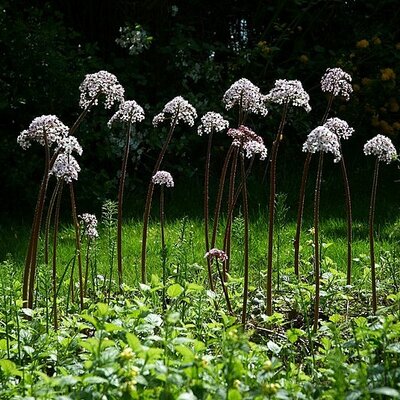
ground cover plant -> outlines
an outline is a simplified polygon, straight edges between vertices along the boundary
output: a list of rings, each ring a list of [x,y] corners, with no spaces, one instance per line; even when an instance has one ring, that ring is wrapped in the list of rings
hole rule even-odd
[[[340,68],[328,68],[321,81],[321,90],[327,93],[327,108],[320,125],[311,130],[304,143],[305,163],[299,199],[297,224],[287,219],[286,193],[280,193],[276,172],[279,147],[287,121],[295,124],[298,106],[310,113],[309,96],[299,81],[279,79],[267,95],[246,77],[234,82],[221,97],[225,115],[210,111],[201,118],[197,133],[208,136],[204,181],[203,219],[194,221],[185,217],[173,223],[168,217],[174,183],[173,173],[161,169],[169,145],[181,129],[196,131],[197,110],[181,96],[174,97],[152,121],[156,130],[165,122],[171,123],[150,178],[142,221],[123,221],[123,196],[130,142],[146,113],[134,100],[125,100],[125,91],[115,75],[103,70],[87,75],[80,86],[82,111],[70,129],[54,115],[37,116],[16,140],[25,151],[32,145],[44,146],[44,168],[24,262],[12,253],[2,262],[1,295],[0,366],[1,394],[3,399],[116,399],[120,398],[235,399],[292,398],[351,399],[400,398],[399,338],[400,334],[400,300],[397,275],[399,266],[397,223],[385,227],[379,238],[379,263],[375,256],[375,214],[379,166],[382,161],[389,164],[397,160],[396,150],[388,137],[379,135],[365,143],[364,153],[376,156],[369,221],[352,221],[350,189],[340,141],[357,133],[339,117],[329,118],[337,102],[348,101],[352,92],[351,76]],[[106,111],[120,105],[108,121],[111,128],[118,120],[125,142],[116,200],[104,203],[101,216],[81,212],[75,196],[74,182],[84,173],[73,154],[82,155],[78,129],[85,118],[95,118],[95,108],[103,103]],[[345,192],[346,228],[332,218],[320,223],[323,159],[333,155],[333,162],[340,162]],[[269,168],[269,203],[254,213],[249,182],[254,165],[259,162]],[[229,140],[214,199],[210,202],[209,180],[212,161],[212,133],[225,134]],[[254,118],[267,118],[275,103],[284,108],[272,144],[251,128]],[[318,153],[312,220],[304,227],[303,215],[305,186],[313,153]],[[68,185],[72,221],[60,223],[60,210],[64,185]],[[152,203],[159,205],[159,218],[150,219]],[[160,194],[159,203],[152,202],[156,187]],[[328,233],[337,226],[344,235]]]

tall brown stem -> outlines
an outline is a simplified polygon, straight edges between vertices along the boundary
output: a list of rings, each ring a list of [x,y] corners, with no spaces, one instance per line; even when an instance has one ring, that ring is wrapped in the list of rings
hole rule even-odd
[[[210,166],[211,150],[213,134],[213,128],[209,135],[207,149],[205,165],[204,188],[204,220],[205,240],[206,254],[210,250],[209,235],[209,174]],[[211,291],[215,291],[215,289],[212,274],[211,260],[207,257],[208,278]]]
[[[318,327],[319,314],[320,292],[320,263],[319,240],[319,220],[320,198],[320,194],[322,178],[323,158],[324,153],[321,150],[319,157],[317,175],[315,188],[314,201],[314,263],[315,285],[315,291],[314,314],[314,321],[313,328],[315,332]]]
[[[370,253],[371,274],[372,292],[372,306],[373,312],[375,315],[377,308],[376,280],[375,256],[374,241],[374,224],[375,210],[377,187],[379,167],[379,160],[377,157],[375,164],[372,187],[369,214],[369,231]]]
[[[153,195],[154,191],[154,184],[150,178],[150,181],[147,193],[144,213],[143,220],[142,248],[141,257],[141,277],[142,283],[146,283],[147,279],[146,264],[147,236],[149,219],[152,200]],[[174,131],[179,113],[179,108],[173,120],[166,140],[156,162],[153,172],[152,177],[158,171]]]
[[[75,230],[76,248],[78,263],[78,269],[79,287],[80,303],[80,307],[82,310],[84,305],[83,300],[83,292],[84,288],[82,267],[81,250],[80,227],[78,221],[76,209],[76,203],[73,185],[71,182],[69,186],[70,190],[71,206],[72,213],[72,217]]]
[[[269,208],[268,244],[268,253],[267,276],[267,315],[272,315],[272,286],[273,254],[273,244],[274,226],[275,206],[276,184],[276,164],[279,145],[283,135],[283,129],[286,121],[286,117],[288,109],[288,104],[285,103],[277,135],[272,145],[271,153],[270,178]]]
[[[161,251],[162,263],[163,285],[162,298],[163,310],[166,310],[166,282],[167,278],[166,269],[166,254],[165,233],[164,226],[165,222],[164,201],[164,185],[161,185],[160,190],[160,215],[161,237]]]
[[[243,204],[244,226],[244,282],[243,297],[242,318],[242,322],[243,326],[245,325],[247,316],[247,302],[248,298],[249,276],[249,227],[248,204],[247,188],[246,177],[246,173],[244,163],[244,156],[242,153],[241,158],[241,170],[243,186],[242,194],[243,198]]]
[[[312,157],[312,153],[308,152],[304,164],[302,177],[299,198],[297,218],[296,233],[294,241],[294,271],[296,276],[299,277],[300,240],[302,223],[303,214],[304,210],[305,192],[309,169],[310,163]]]
[[[121,170],[121,174],[120,178],[118,194],[118,206],[117,229],[117,249],[118,281],[118,285],[121,291],[123,283],[123,274],[122,251],[122,225],[123,203],[124,191],[128,158],[129,154],[129,150],[131,135],[131,131],[132,125],[130,121],[128,123],[124,153]]]
[[[351,197],[349,184],[345,162],[344,158],[342,153],[340,162],[341,164],[341,168],[344,187],[345,199],[346,208],[347,226],[347,285],[351,284],[352,259],[352,216]]]

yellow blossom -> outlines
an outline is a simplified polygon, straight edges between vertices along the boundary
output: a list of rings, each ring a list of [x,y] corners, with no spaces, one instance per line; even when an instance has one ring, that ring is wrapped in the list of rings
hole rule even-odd
[[[382,42],[380,38],[379,37],[375,37],[372,39],[372,43],[375,45],[380,45]]]
[[[392,68],[386,68],[380,70],[381,74],[381,80],[384,81],[394,80],[396,77],[396,75]]]
[[[120,354],[121,359],[128,360],[132,359],[134,357],[134,353],[132,349],[130,347],[126,347]]]
[[[299,61],[305,64],[308,63],[309,59],[307,55],[303,54],[299,57]]]
[[[369,46],[369,44],[368,40],[364,39],[361,40],[356,43],[356,47],[359,48],[365,48]]]
[[[382,131],[383,133],[388,134],[393,134],[393,130],[394,131],[392,127],[387,121],[383,120],[382,119],[379,123],[379,127]]]

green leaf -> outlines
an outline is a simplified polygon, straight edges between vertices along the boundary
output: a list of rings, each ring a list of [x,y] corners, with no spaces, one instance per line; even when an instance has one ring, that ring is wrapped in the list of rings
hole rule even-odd
[[[271,341],[270,340],[267,344],[268,349],[272,351],[275,354],[279,354],[280,350],[281,352],[282,347]]]
[[[103,303],[98,303],[97,305],[97,309],[99,316],[107,316],[109,313],[109,306],[107,304]]]
[[[241,400],[242,398],[242,397],[239,391],[236,389],[230,388],[228,394],[228,400]]]
[[[142,346],[139,339],[138,338],[135,334],[128,332],[126,334],[126,339],[128,344],[132,349],[134,352],[138,352],[142,350]]]
[[[107,384],[109,383],[107,379],[97,376],[88,376],[90,377],[86,377],[83,381],[83,384]]]
[[[204,287],[198,284],[194,283],[189,283],[187,287],[187,292],[189,293],[194,292],[198,292],[204,290]]]
[[[18,370],[15,363],[7,359],[4,359],[0,360],[0,367],[3,371],[5,375],[9,375],[16,376],[16,375],[21,376],[21,372],[19,371]]]
[[[104,327],[107,332],[121,331],[124,330],[123,327],[120,326],[112,323],[106,323],[105,322]]]
[[[170,298],[174,298],[178,297],[183,293],[184,289],[180,284],[177,283],[172,285],[167,289],[167,293]]]
[[[376,388],[371,390],[371,393],[379,394],[394,398],[400,398],[400,392],[397,390],[392,388],[386,387],[379,387],[381,388]]]

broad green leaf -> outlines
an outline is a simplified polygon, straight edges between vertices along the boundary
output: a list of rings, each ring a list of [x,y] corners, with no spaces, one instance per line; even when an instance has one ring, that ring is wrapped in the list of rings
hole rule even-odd
[[[106,316],[108,315],[110,310],[108,305],[104,303],[97,303],[97,310],[99,315],[102,316]]]
[[[177,283],[172,285],[167,289],[167,293],[169,297],[174,298],[178,297],[179,296],[183,293],[184,289],[180,284]]]
[[[127,332],[126,335],[126,339],[128,344],[132,349],[134,352],[138,352],[142,350],[142,346],[140,342],[140,341],[136,335],[130,332]]]
[[[5,375],[9,375],[16,376],[16,375],[21,376],[21,374],[18,370],[15,363],[7,359],[1,359],[0,362],[0,367],[3,371]]]
[[[241,394],[240,393],[237,389],[231,388],[228,393],[228,400],[241,400],[242,398]]]
[[[400,398],[400,393],[398,390],[388,387],[379,387],[381,388],[376,388],[371,390],[371,394],[372,393],[378,394],[394,398]]]
[[[280,346],[275,343],[271,341],[270,340],[267,344],[268,349],[272,351],[275,354],[279,354],[279,353],[281,350],[282,349],[281,346]]]

